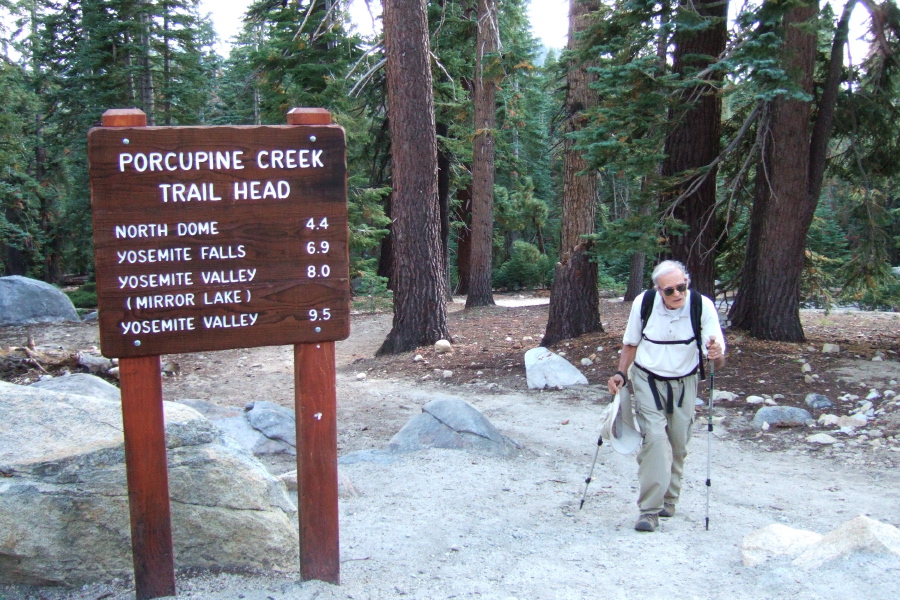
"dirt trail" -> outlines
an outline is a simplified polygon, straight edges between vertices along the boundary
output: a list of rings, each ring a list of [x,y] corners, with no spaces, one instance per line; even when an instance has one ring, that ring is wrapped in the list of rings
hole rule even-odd
[[[866,445],[837,454],[806,444],[791,444],[780,450],[730,423],[724,407],[712,441],[709,530],[705,530],[707,446],[706,418],[698,418],[687,464],[685,490],[675,518],[663,520],[659,532],[645,535],[634,531],[637,466],[633,456],[622,456],[603,445],[583,511],[578,508],[596,446],[599,412],[609,398],[600,385],[562,391],[527,391],[514,371],[504,385],[450,384],[393,375],[370,360],[390,328],[390,314],[355,318],[351,339],[337,344],[339,455],[381,447],[431,398],[458,396],[482,411],[502,432],[524,448],[515,459],[493,458],[446,450],[430,450],[382,462],[360,461],[340,465],[341,476],[349,479],[358,493],[340,498],[341,586],[299,581],[296,573],[256,575],[178,574],[179,598],[270,600],[437,598],[541,599],[622,598],[696,599],[827,598],[878,600],[896,597],[900,560],[863,554],[807,572],[782,559],[751,568],[742,566],[741,543],[745,535],[775,522],[824,534],[860,514],[900,527],[897,498],[900,472],[871,457],[874,450]],[[291,348],[275,347],[167,357],[179,363],[179,376],[165,378],[166,399],[198,398],[237,405],[258,399],[292,402]],[[0,599],[132,599],[135,593],[123,582],[110,582],[76,590],[0,588]],[[72,336],[92,337],[88,330],[66,330]]]

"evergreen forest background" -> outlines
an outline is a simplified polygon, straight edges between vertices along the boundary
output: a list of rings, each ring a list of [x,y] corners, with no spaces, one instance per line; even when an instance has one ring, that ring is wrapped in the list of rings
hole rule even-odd
[[[897,71],[900,48],[900,14],[894,1],[854,0],[841,4],[799,0],[768,0],[729,9],[728,1],[573,0],[569,48],[561,54],[543,49],[529,30],[525,0],[421,0],[427,16],[435,126],[445,294],[467,293],[471,275],[473,198],[482,182],[473,178],[473,142],[487,134],[493,141],[490,276],[493,289],[549,288],[560,275],[556,264],[573,256],[574,243],[564,241],[574,180],[590,181],[583,199],[592,222],[577,235],[596,270],[595,288],[628,297],[649,284],[647,268],[659,257],[675,257],[689,265],[701,292],[743,297],[752,307],[735,305],[734,321],[764,339],[799,339],[789,325],[754,331],[747,321],[778,321],[754,310],[781,298],[790,308],[848,303],[869,309],[900,310],[900,203],[896,179],[900,164]],[[2,53],[0,64],[0,273],[24,275],[60,285],[93,272],[93,257],[85,134],[108,108],[138,107],[153,125],[282,124],[290,107],[325,107],[348,134],[351,277],[358,298],[388,298],[394,276],[391,258],[392,170],[384,39],[351,33],[345,5],[333,0],[260,0],[251,5],[227,59],[215,53],[216,32],[192,0],[0,0]],[[848,57],[846,21],[853,9],[869,14],[869,53]],[[475,95],[482,77],[494,93],[492,127],[475,127]],[[496,15],[492,46],[479,54],[479,21]],[[586,83],[582,100],[574,99],[578,73]],[[766,285],[786,277],[785,292]],[[798,264],[796,278],[783,265]],[[796,216],[778,211],[797,205]],[[784,245],[796,232],[800,242]],[[702,146],[706,155],[689,159]]]

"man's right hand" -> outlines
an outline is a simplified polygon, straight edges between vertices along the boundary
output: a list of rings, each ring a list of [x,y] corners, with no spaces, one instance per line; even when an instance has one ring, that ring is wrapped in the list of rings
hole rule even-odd
[[[614,395],[618,393],[620,389],[624,386],[626,382],[624,377],[618,372],[608,379],[608,388],[610,393]]]

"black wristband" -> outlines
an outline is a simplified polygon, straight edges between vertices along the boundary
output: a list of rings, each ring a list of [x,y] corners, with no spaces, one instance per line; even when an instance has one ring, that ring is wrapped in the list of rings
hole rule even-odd
[[[628,379],[626,375],[622,372],[621,371],[617,371],[615,374],[615,375],[619,375],[621,376],[623,380],[623,384],[627,384],[628,383]]]

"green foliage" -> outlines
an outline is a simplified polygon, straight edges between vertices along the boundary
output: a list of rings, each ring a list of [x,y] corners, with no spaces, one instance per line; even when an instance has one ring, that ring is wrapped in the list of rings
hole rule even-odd
[[[493,277],[493,286],[511,289],[532,288],[546,285],[552,277],[553,262],[548,256],[541,254],[537,247],[529,243],[517,239],[513,244],[510,259],[502,264],[499,269],[495,270]]]
[[[871,288],[867,288],[854,298],[860,308],[864,310],[883,310],[896,312],[900,312],[900,282],[896,277],[892,280],[887,280]]]
[[[392,293],[387,287],[388,279],[367,271],[363,271],[353,281],[353,288],[354,294],[351,305],[353,310],[372,314],[383,311],[388,311],[392,309],[393,298]]]
[[[65,292],[76,308],[83,309],[93,309],[97,307],[97,291],[95,282],[88,282],[74,290]]]

